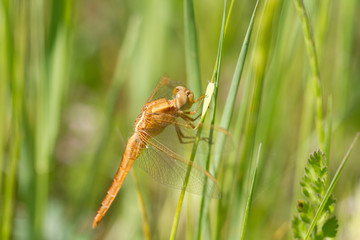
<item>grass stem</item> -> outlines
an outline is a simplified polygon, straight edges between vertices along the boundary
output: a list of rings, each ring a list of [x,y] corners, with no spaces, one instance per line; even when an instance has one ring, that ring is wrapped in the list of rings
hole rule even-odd
[[[316,106],[316,126],[320,148],[325,151],[325,132],[323,110],[323,100],[320,77],[319,65],[316,51],[315,44],[312,34],[308,16],[304,5],[303,0],[294,0],[298,14],[300,18],[303,30],[306,47],[309,58],[312,75],[312,79],[315,98]]]

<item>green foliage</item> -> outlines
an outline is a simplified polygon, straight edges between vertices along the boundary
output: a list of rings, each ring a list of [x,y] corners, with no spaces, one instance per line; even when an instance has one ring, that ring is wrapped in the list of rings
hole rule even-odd
[[[319,207],[328,189],[328,169],[326,165],[326,157],[324,153],[319,150],[313,153],[308,160],[305,170],[305,174],[300,182],[301,190],[307,200],[298,200],[297,206],[298,216],[294,217],[293,222],[292,220],[293,234],[294,238],[299,239],[305,239],[309,227],[315,215],[316,211]],[[313,232],[313,239],[323,239],[327,237],[335,237],[336,233],[337,233],[338,223],[336,216],[330,216],[333,214],[335,207],[335,200],[333,195],[330,195],[323,210],[320,215]]]
[[[223,20],[224,1],[117,0],[113,1],[82,0],[76,1],[36,0],[32,1],[0,0],[0,240],[55,239],[169,239],[179,193],[158,184],[140,171],[136,172],[138,181],[129,174],[121,190],[101,224],[95,231],[91,227],[91,222],[120,163],[125,141],[133,131],[133,123],[158,79],[166,73],[173,80],[184,82],[198,97],[205,93],[205,87],[212,78],[217,83],[216,108],[211,104],[207,115],[215,125],[227,129],[234,139],[233,151],[228,151],[224,138],[218,135],[209,155],[204,151],[196,154],[195,161],[202,160],[220,184],[222,198],[217,200],[186,195],[177,219],[176,239],[194,238],[207,239],[285,239],[293,233],[286,223],[292,218],[290,209],[294,209],[298,196],[288,197],[300,180],[304,170],[303,166],[310,149],[319,148],[326,154],[328,162],[343,152],[356,130],[360,129],[360,82],[359,59],[356,48],[360,43],[356,21],[360,6],[357,0],[338,1],[272,0],[259,1],[257,13],[248,27],[257,1],[227,1],[222,47],[218,46]],[[333,237],[336,233],[337,221],[333,214],[335,203],[331,194],[341,171],[343,177],[342,188],[337,190],[336,196],[340,206],[357,191],[360,172],[356,161],[349,161],[347,169],[343,163],[331,182],[322,162],[311,160],[314,167],[306,169],[306,176],[301,183],[307,197],[298,202],[295,236],[306,239],[312,234]],[[338,209],[337,216],[346,219],[336,236],[344,239],[343,231],[355,237],[349,212]],[[256,166],[254,160],[260,141],[263,147]],[[123,138],[122,142],[114,129],[119,129]],[[355,157],[359,155],[359,149],[354,147]],[[252,179],[256,168],[256,182]]]

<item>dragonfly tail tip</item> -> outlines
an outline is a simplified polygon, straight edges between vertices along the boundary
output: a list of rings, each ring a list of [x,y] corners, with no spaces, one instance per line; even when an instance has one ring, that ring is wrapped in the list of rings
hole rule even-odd
[[[94,229],[97,227],[98,223],[96,220],[94,220],[92,226],[93,230]]]

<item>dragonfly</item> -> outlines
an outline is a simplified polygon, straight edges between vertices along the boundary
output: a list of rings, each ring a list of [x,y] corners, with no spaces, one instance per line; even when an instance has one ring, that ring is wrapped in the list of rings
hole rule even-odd
[[[205,95],[195,99],[192,91],[178,84],[167,77],[163,77],[155,87],[142,109],[135,122],[133,135],[128,139],[120,166],[112,183],[93,221],[93,228],[96,228],[105,215],[113,202],[130,170],[134,164],[137,165],[156,180],[163,184],[176,188],[183,189],[186,176],[190,165],[191,169],[188,183],[185,190],[189,192],[216,198],[220,198],[220,188],[215,178],[207,171],[198,165],[191,161],[180,152],[185,150],[176,146],[183,145],[187,145],[194,142],[195,122],[200,115],[196,116],[204,99]],[[198,102],[195,110],[191,112],[191,107]],[[207,142],[208,138],[200,138],[201,141]]]

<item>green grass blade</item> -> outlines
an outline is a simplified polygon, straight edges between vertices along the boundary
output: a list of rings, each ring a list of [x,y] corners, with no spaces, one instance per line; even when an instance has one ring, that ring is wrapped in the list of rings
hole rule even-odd
[[[68,78],[70,57],[69,34],[70,32],[67,25],[59,24],[55,32],[54,43],[50,49],[45,46],[46,38],[46,29],[44,23],[46,4],[40,0],[30,5],[30,22],[32,29],[30,37],[31,55],[32,79],[36,84],[35,94],[36,98],[36,106],[35,151],[35,187],[33,212],[32,221],[32,238],[37,239],[43,238],[45,231],[46,222],[45,220],[48,208],[50,183],[50,171],[60,125],[62,107],[68,84]]]
[[[251,185],[249,194],[246,206],[243,224],[242,223],[241,230],[241,240],[245,239],[247,223],[248,223],[249,216],[251,208],[251,206],[254,190],[257,174],[258,167],[259,165],[261,150],[261,144],[260,142],[259,146],[256,163],[252,180],[251,181]]]
[[[199,58],[198,41],[196,26],[196,21],[194,11],[193,0],[184,0],[184,17],[185,49],[186,65],[187,81],[191,90],[192,89],[196,97],[202,95],[202,87]]]
[[[234,191],[230,197],[231,204],[233,208],[228,214],[230,214],[231,222],[232,227],[237,228],[242,220],[241,214],[239,214],[241,205],[244,199],[243,194],[243,186],[247,168],[252,165],[253,153],[255,146],[256,138],[258,130],[258,124],[262,102],[264,81],[268,72],[268,66],[270,58],[270,53],[272,49],[271,44],[273,37],[277,34],[276,30],[278,25],[278,16],[283,4],[283,1],[271,1],[267,0],[262,7],[262,13],[259,24],[258,31],[258,38],[254,54],[254,58],[252,68],[252,75],[253,77],[250,90],[251,91],[247,113],[248,114],[244,132],[242,150],[240,157],[238,160],[238,166],[234,167],[234,173],[233,178],[237,180],[232,181],[232,190]],[[217,226],[220,231],[222,226]],[[238,231],[235,234],[237,235]]]
[[[16,26],[16,31],[14,31],[14,51],[12,68],[8,69],[12,72],[10,80],[11,82],[11,112],[11,118],[9,156],[8,168],[6,170],[6,174],[4,184],[4,196],[1,235],[1,239],[7,240],[12,238],[14,213],[16,206],[14,205],[15,201],[16,185],[16,178],[18,167],[22,137],[23,105],[25,68],[27,31],[26,22],[27,15],[26,14],[26,3],[21,3],[15,7],[15,13],[16,19],[13,21]]]
[[[220,125],[224,129],[228,130],[229,128],[233,113],[237,94],[246,58],[254,22],[259,2],[257,1],[250,21],[238,59],[231,85],[227,98],[224,109]],[[217,143],[215,149],[216,155],[213,162],[214,166],[214,173],[216,178],[220,162],[222,152],[224,147],[225,141],[226,136],[221,134],[218,138]],[[198,229],[198,238],[196,239],[201,239],[202,223],[204,215],[206,216],[208,214],[204,213],[204,207],[206,210],[210,200],[202,196],[202,200],[200,210]],[[232,7],[233,1],[229,10],[228,15],[225,26],[228,26],[228,22]],[[209,165],[209,157],[206,165]]]
[[[267,67],[270,51],[270,40],[274,33],[272,30],[277,22],[275,16],[282,3],[281,1],[266,1],[263,7],[263,13],[261,18],[261,22],[259,26],[259,33],[258,40],[254,57],[253,67],[254,77],[252,85],[253,88],[248,110],[249,114],[245,128],[244,144],[239,167],[236,174],[237,183],[241,190],[242,179],[244,178],[245,170],[250,163],[252,158],[259,117],[260,109],[262,98],[264,81],[267,71]],[[242,193],[238,192],[238,197]]]
[[[223,42],[225,29],[226,14],[227,4],[227,0],[224,0],[224,7],[223,12],[221,32],[220,34],[218,50],[217,58],[216,62],[219,64],[215,64],[215,66],[216,70],[211,81],[213,83],[215,83],[214,96],[213,106],[214,106],[213,110],[215,113],[216,109],[216,106],[217,90],[219,82],[221,65],[221,59],[223,46]],[[171,232],[170,239],[175,239],[176,232],[180,215],[181,210],[186,188],[190,174],[191,170],[191,164],[188,169],[186,177],[184,183],[184,187],[182,191],[181,192],[173,224]],[[190,159],[190,161],[194,161],[197,149],[197,147],[200,139],[201,129],[202,128],[198,129],[196,137],[192,151]],[[210,137],[210,143],[211,141],[211,135]]]
[[[189,165],[186,176],[184,182],[183,188],[180,194],[180,195],[173,223],[171,231],[170,239],[173,240],[175,239],[177,229],[179,221],[181,211],[187,185],[189,180],[191,169],[191,165]],[[199,128],[197,132],[197,133],[193,147],[190,159],[190,161],[194,161],[198,145],[200,138],[202,128]]]
[[[217,58],[214,66],[213,73],[210,83],[208,85],[206,90],[204,102],[202,110],[201,121],[203,120],[205,116],[208,109],[209,109],[209,105],[213,96],[215,88],[215,86],[214,81],[218,66],[218,61],[219,59]],[[224,34],[224,38],[225,38],[227,30],[231,15],[234,3],[234,0],[232,0],[230,5],[226,19],[225,26]]]
[[[31,67],[33,70],[33,80],[36,85],[36,122],[34,155],[35,163],[35,186],[33,207],[32,226],[32,238],[37,239],[42,238],[45,210],[47,208],[48,196],[48,186],[49,182],[48,173],[49,159],[50,149],[47,131],[48,119],[49,100],[48,87],[49,84],[46,77],[45,50],[45,46],[44,42],[45,38],[44,27],[44,2],[41,0],[36,0],[30,6],[30,25],[33,30],[30,34],[31,60]]]
[[[257,49],[254,56],[254,62],[253,66],[255,78],[253,84],[253,91],[250,102],[250,113],[245,129],[244,150],[242,154],[240,168],[240,175],[238,176],[243,176],[244,171],[246,168],[249,159],[252,159],[253,145],[254,145],[260,108],[260,102],[261,104],[263,86],[269,54],[269,44],[272,32],[270,30],[273,23],[273,19],[275,10],[278,6],[279,2],[275,1],[266,1],[266,3],[263,7],[263,14],[260,25],[259,34],[259,40],[256,47]]]
[[[360,132],[357,132],[357,133],[347,152],[339,166],[330,184],[322,201],[318,209],[317,210],[313,220],[312,221],[305,238],[305,240],[309,239],[312,232],[329,198],[341,174],[343,169],[349,158],[351,152],[354,146],[357,141],[360,134]]]
[[[258,0],[255,5],[249,25],[244,40],[238,59],[234,74],[232,80],[231,85],[229,89],[229,93],[227,97],[220,125],[224,130],[229,130],[230,125],[233,114],[236,101],[237,94],[240,83],[243,70],[247,54],[251,36],[252,30],[259,3],[259,0]],[[214,164],[215,174],[217,174],[221,158],[222,153],[224,148],[226,136],[223,134],[221,134],[218,139],[216,144],[215,151],[217,153],[214,159]]]
[[[6,116],[8,109],[7,97],[9,84],[9,75],[8,71],[9,67],[8,66],[9,56],[8,51],[10,51],[10,47],[7,47],[8,43],[8,39],[9,35],[7,33],[8,30],[6,24],[7,20],[5,14],[5,10],[2,2],[0,2],[0,69],[1,77],[3,78],[0,82],[0,116]],[[0,134],[0,195],[3,195],[2,189],[3,191],[2,185],[3,177],[2,179],[3,168],[5,157],[5,146],[7,135],[7,125],[4,117],[0,117],[0,132],[3,134]],[[0,205],[0,212],[3,212],[1,204]],[[0,228],[1,226],[1,221],[0,222]],[[1,219],[1,213],[0,218]]]
[[[320,77],[319,65],[315,45],[314,40],[312,36],[311,29],[308,16],[304,5],[303,0],[294,0],[298,14],[300,18],[303,30],[307,52],[309,57],[312,74],[312,79],[316,104],[316,114],[317,112],[316,121],[316,126],[320,148],[323,150],[325,149],[325,132],[323,110],[323,104],[321,84]]]

